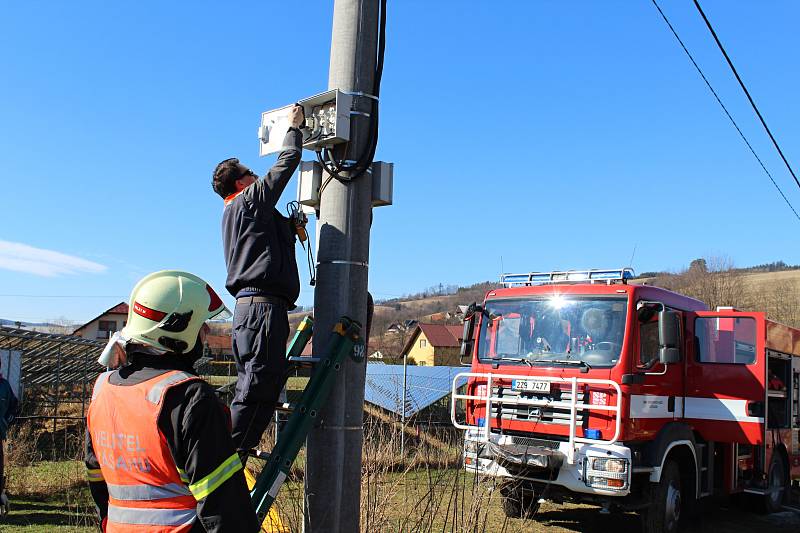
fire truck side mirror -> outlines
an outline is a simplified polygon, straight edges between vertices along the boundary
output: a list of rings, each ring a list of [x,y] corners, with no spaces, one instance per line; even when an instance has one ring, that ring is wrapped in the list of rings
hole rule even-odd
[[[475,304],[472,304],[464,320],[464,326],[460,351],[460,364],[466,366],[470,366],[472,361],[471,362],[472,351],[474,343],[473,337],[475,320]]]
[[[671,364],[679,362],[681,357],[679,346],[680,338],[680,318],[677,313],[665,310],[659,313],[658,321],[659,341],[659,359],[662,364]]]

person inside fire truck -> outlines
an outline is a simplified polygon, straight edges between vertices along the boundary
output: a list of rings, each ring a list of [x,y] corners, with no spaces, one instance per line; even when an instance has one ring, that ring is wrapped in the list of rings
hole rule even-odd
[[[534,323],[533,336],[536,348],[542,353],[552,352],[555,353],[564,353],[569,350],[571,325],[570,321],[562,319],[560,312],[557,310],[553,310],[555,311],[542,313],[540,319]]]
[[[581,324],[587,335],[587,340],[593,345],[602,347],[603,345],[616,344],[619,340],[611,336],[611,328],[614,318],[611,310],[607,308],[602,308],[592,307],[584,311],[581,317]]]

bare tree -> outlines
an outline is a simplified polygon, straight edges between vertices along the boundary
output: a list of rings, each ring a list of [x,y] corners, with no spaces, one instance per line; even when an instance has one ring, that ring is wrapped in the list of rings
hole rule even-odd
[[[740,308],[746,308],[748,303],[743,282],[743,274],[735,269],[731,259],[723,256],[713,256],[693,260],[688,269],[676,274],[656,277],[653,284],[678,292],[705,302],[710,310],[722,306],[730,306]]]

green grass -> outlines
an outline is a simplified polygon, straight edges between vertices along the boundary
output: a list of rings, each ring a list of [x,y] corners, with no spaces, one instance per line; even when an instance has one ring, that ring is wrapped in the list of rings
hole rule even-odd
[[[56,462],[40,462],[27,466],[7,466],[7,470],[10,514],[0,518],[0,531],[4,532],[97,532],[94,508],[85,478],[85,467],[81,461],[60,461]]]

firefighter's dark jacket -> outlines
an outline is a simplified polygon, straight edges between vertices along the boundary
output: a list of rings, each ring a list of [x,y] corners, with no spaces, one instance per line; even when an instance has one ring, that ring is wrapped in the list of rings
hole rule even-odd
[[[298,128],[289,128],[284,141],[284,149],[269,172],[232,199],[227,199],[222,219],[222,238],[227,271],[226,289],[234,296],[261,294],[286,299],[288,304],[294,304],[299,295],[300,285],[294,247],[295,234],[288,219],[280,214],[275,206],[300,161],[302,150],[302,134]]]
[[[199,481],[210,474],[234,453],[228,415],[211,386],[203,380],[194,380],[171,387],[165,394],[162,409],[158,419],[158,426],[178,467],[183,469],[191,482]],[[259,529],[241,469],[198,503],[196,509],[199,520],[195,522],[191,532],[221,533],[226,532],[255,532]],[[134,363],[110,374],[109,384],[127,386],[138,384],[173,370],[182,370],[193,374],[192,360],[189,356],[133,354]],[[109,495],[105,481],[90,482],[91,493],[102,521],[107,515]],[[86,439],[86,465],[89,472],[101,469],[87,428]]]

